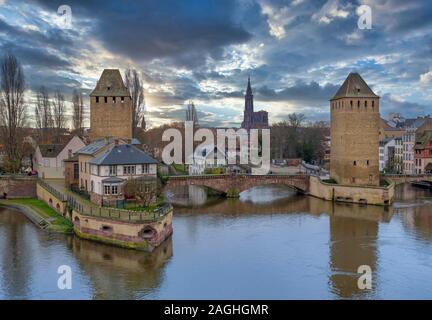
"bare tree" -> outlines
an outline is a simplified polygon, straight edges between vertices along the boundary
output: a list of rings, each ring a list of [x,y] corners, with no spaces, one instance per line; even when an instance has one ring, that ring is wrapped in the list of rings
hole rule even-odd
[[[56,136],[58,139],[61,133],[61,130],[65,128],[66,120],[66,116],[65,99],[63,95],[58,91],[57,90],[54,96],[53,107],[53,112],[54,126],[56,130]]]
[[[298,127],[301,127],[306,118],[304,114],[300,113],[293,113],[288,115],[288,118],[290,126],[294,128],[294,130],[297,130]]]
[[[22,152],[22,129],[25,123],[26,115],[26,107],[24,99],[25,81],[24,74],[20,63],[14,55],[6,53],[0,63],[1,72],[0,79],[0,114],[1,138],[5,147],[7,159],[8,169],[15,173],[21,168]]]
[[[128,89],[131,96],[132,104],[132,120],[133,136],[136,137],[138,127],[141,126],[142,129],[145,130],[144,109],[145,109],[144,98],[144,92],[142,79],[138,73],[135,69],[127,69],[125,73],[125,84]]]
[[[72,97],[73,106],[72,125],[74,130],[77,134],[82,135],[83,133],[84,111],[83,99],[82,92],[78,90],[75,89],[73,92],[73,99]]]
[[[39,129],[41,142],[47,142],[50,129],[53,127],[53,119],[51,109],[51,105],[49,95],[47,90],[43,85],[37,93],[36,98],[35,117],[36,123],[36,127]]]
[[[135,199],[137,205],[142,207],[146,207],[154,203],[160,193],[160,184],[158,180],[151,178],[141,177],[139,178],[132,178],[127,181],[124,187],[124,191],[127,196]]]

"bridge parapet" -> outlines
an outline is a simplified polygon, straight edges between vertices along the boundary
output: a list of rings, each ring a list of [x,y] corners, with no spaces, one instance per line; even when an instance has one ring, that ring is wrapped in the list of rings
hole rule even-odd
[[[229,197],[238,197],[239,193],[256,186],[273,184],[286,185],[303,193],[307,193],[309,189],[309,175],[303,174],[281,175],[283,174],[256,175],[248,174],[220,174],[222,175],[172,176],[168,177],[167,186],[168,188],[173,187],[191,185],[198,185],[207,187],[221,192],[225,194]]]
[[[423,180],[427,180],[432,181],[432,174],[413,174],[409,175],[403,174],[386,174],[382,176],[392,181],[396,184],[400,184],[402,183],[418,181]]]

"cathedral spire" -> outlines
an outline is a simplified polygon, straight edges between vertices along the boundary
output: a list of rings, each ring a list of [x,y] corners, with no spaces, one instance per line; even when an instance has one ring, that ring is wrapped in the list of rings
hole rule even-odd
[[[252,91],[250,81],[250,76],[248,76],[248,81],[246,95],[252,95]]]

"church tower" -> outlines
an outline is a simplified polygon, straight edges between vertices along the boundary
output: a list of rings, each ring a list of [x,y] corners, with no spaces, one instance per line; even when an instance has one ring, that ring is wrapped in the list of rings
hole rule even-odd
[[[249,129],[253,127],[254,113],[253,99],[253,95],[251,86],[250,81],[250,77],[248,77],[248,82],[245,97],[245,98],[244,119],[241,127],[244,128]]]
[[[124,83],[119,70],[117,69],[104,69],[104,70],[95,88],[90,95],[90,137],[91,141],[106,137],[126,138],[131,140],[132,136],[132,107],[131,98],[128,90]]]
[[[358,73],[350,73],[334,97],[330,100],[331,122],[331,144],[330,167],[330,175],[338,184],[355,185],[364,185],[379,186],[379,122],[380,118],[379,111],[379,98],[370,88]]]

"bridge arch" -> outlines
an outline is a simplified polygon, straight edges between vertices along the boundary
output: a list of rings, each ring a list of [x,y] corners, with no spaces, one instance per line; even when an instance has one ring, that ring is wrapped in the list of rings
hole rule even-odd
[[[202,175],[200,176],[170,176],[165,187],[170,188],[180,186],[194,185],[207,187],[225,194],[229,197],[238,197],[241,192],[257,186],[266,185],[282,185],[290,187],[301,193],[307,193],[309,188],[309,175]]]

